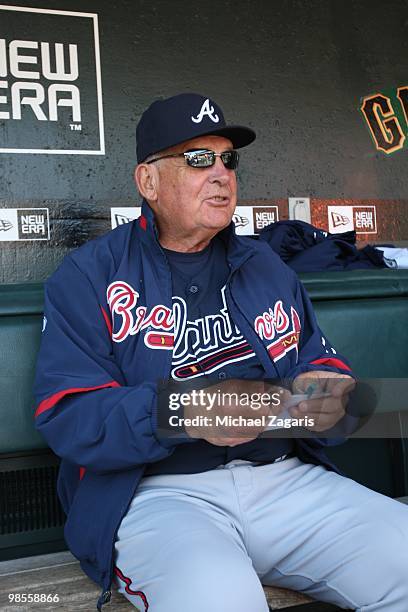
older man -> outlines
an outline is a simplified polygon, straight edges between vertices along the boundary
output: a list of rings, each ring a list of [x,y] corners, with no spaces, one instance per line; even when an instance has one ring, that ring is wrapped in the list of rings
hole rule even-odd
[[[65,534],[69,546],[86,573],[103,587],[98,607],[109,600],[112,580],[138,609],[162,612],[267,612],[261,583],[293,588],[348,609],[405,612],[408,600],[408,513],[405,507],[340,475],[324,455],[324,446],[342,441],[332,436],[347,427],[346,400],[353,383],[348,365],[319,330],[309,301],[297,278],[267,245],[236,236],[231,221],[237,198],[238,149],[256,139],[250,128],[226,124],[221,108],[207,97],[185,93],[150,105],[138,124],[136,182],[144,201],[140,220],[121,227],[71,253],[47,283],[44,330],[37,377],[37,426],[62,460],[58,494],[68,515]],[[182,433],[163,427],[170,403],[158,381],[170,380],[188,390],[180,400]],[[295,438],[265,434],[271,417],[290,416],[304,434],[314,432],[316,436]],[[265,395],[277,401],[255,406],[254,399]],[[279,378],[294,382],[290,389],[276,383]],[[234,401],[224,405],[224,391]],[[241,404],[242,394],[253,400]]]

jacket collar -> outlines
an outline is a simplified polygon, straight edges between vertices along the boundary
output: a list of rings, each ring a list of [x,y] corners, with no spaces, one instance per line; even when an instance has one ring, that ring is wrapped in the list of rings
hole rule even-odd
[[[218,235],[226,246],[227,258],[232,273],[236,270],[256,252],[248,238],[243,238],[236,235],[234,223],[231,221],[230,225],[219,232]],[[153,211],[150,207],[146,200],[143,199],[142,206],[141,215],[138,220],[139,226],[139,231],[141,239],[148,247],[163,253],[158,240],[158,231]]]
[[[149,242],[150,240],[158,241],[158,232],[153,211],[145,199],[143,199],[142,204],[140,218],[139,216],[138,221],[141,232],[142,239]]]

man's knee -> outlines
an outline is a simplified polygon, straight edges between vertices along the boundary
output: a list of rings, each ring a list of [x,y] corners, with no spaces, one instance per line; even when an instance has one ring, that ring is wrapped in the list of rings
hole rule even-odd
[[[129,572],[138,577],[138,589],[143,592],[149,604],[149,608],[157,612],[178,612],[182,610],[200,612],[268,612],[268,607],[261,583],[245,550],[232,537],[228,537],[219,530],[209,528],[190,531],[187,543],[184,536],[175,537],[145,564],[135,563]],[[121,580],[121,591],[136,606],[144,612],[141,599],[129,597]]]
[[[175,577],[168,576],[165,580],[151,584],[141,585],[138,590],[125,589],[123,585],[119,585],[121,592],[139,610],[144,611],[150,608],[156,612],[178,612],[182,610],[198,612],[251,612],[268,612],[268,607],[262,586],[253,569],[245,573],[233,574],[233,570],[221,570],[217,573],[212,571],[206,572],[204,568],[199,574],[190,572],[186,575],[181,572]]]
[[[194,610],[194,612],[234,612],[238,610],[244,612],[268,612],[268,607],[262,586],[258,577],[250,564],[235,564],[229,565],[226,559],[224,564],[221,556],[212,566],[205,566],[192,568],[184,575],[180,573],[177,580],[172,579],[165,589],[164,598],[166,603],[160,608],[155,607],[156,611],[171,612],[178,612],[182,610]]]
[[[354,596],[358,609],[371,610],[381,610],[400,611],[407,609],[408,601],[408,509],[407,513],[401,516],[401,521],[394,520],[388,521],[386,511],[382,520],[369,521],[365,534],[365,538],[361,540],[361,553],[357,556],[358,561],[350,571],[354,574],[351,581],[354,586]],[[404,602],[405,608],[401,607]]]

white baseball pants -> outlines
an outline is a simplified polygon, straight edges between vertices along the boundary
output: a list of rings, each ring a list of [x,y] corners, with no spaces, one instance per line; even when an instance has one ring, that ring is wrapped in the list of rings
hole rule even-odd
[[[142,612],[267,612],[268,608],[261,583],[302,591],[316,599],[363,612],[408,612],[408,507],[322,467],[303,463],[296,456],[270,465],[253,466],[245,462],[233,461],[223,468],[195,474],[158,475],[144,478],[120,527],[116,544],[116,581],[121,592]]]

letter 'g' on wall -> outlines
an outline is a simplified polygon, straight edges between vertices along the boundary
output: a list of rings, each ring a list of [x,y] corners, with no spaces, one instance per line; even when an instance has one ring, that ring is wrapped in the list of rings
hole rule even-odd
[[[384,94],[379,93],[364,97],[361,109],[367,123],[377,149],[382,151],[387,154],[392,153],[403,148],[406,138],[400,122],[394,109],[390,98]],[[398,89],[397,97],[403,109],[405,120],[407,120],[408,108],[408,87],[403,87]]]

